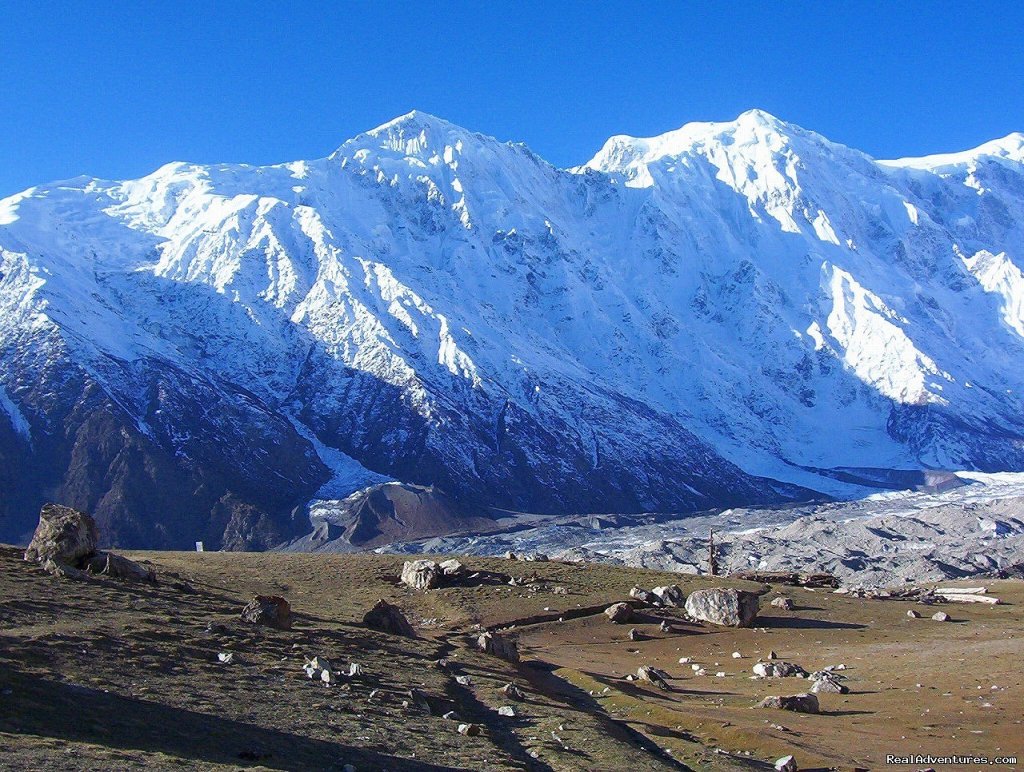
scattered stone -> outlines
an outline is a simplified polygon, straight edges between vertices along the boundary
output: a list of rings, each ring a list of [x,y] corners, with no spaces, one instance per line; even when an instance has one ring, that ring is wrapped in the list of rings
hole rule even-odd
[[[767,659],[772,660],[774,660],[778,658],[776,653],[774,650],[770,650],[767,656]]]
[[[931,619],[935,621],[946,622],[950,620],[949,615],[945,612],[939,611],[932,615]]]
[[[457,730],[459,734],[467,736],[477,736],[482,732],[479,726],[475,724],[470,724],[464,723],[459,725]]]
[[[637,677],[641,680],[645,680],[652,683],[662,690],[670,690],[667,681],[668,676],[665,672],[651,666],[643,665],[638,668],[637,673]]]
[[[95,553],[98,539],[95,521],[89,515],[65,506],[54,504],[45,504],[40,511],[40,519],[31,541],[24,555],[24,560],[44,564],[49,560],[56,564],[77,568],[82,561]]]
[[[727,675],[725,671],[717,671],[715,675],[720,678],[722,677],[726,677],[726,675]]]
[[[773,599],[770,605],[773,607],[788,611],[794,610],[794,604],[791,598],[780,596]]]
[[[456,559],[449,559],[440,563],[439,566],[444,577],[455,578],[460,577],[466,574],[467,570],[465,565]]]
[[[631,641],[638,641],[642,639],[642,634],[635,628],[631,628],[628,633],[628,639]]]
[[[815,694],[822,693],[828,693],[845,694],[849,693],[849,688],[838,680],[833,676],[827,676],[817,679],[815,679],[810,691]]]
[[[624,680],[629,681],[631,682],[636,680],[635,676],[632,674],[627,674],[624,678]]]
[[[418,689],[411,689],[407,692],[407,696],[412,705],[429,715],[434,715],[435,712],[427,695]]]
[[[667,621],[662,620],[659,626],[659,628],[663,633],[667,633],[671,632],[671,627]]]
[[[447,720],[458,720],[459,716],[455,711],[449,711],[444,713],[442,717]]]
[[[331,664],[327,659],[316,655],[313,659],[308,661],[304,664],[303,669],[309,679],[321,678],[321,673],[326,672],[334,672]]]
[[[335,683],[337,679],[333,671],[327,670],[325,669],[320,672],[320,677],[321,681],[327,685],[331,685]]]
[[[825,573],[815,573],[807,574],[796,572],[788,572],[740,571],[729,576],[763,584],[780,584],[813,588],[839,588],[839,581],[834,575]]]
[[[921,618],[921,614],[917,611],[913,609],[907,610],[907,617],[916,619]]]
[[[787,696],[768,696],[756,706],[762,708],[781,709],[796,712],[818,714],[820,709],[817,696],[808,692],[795,695]]]
[[[417,560],[404,562],[400,582],[416,590],[427,590],[439,587],[444,573],[440,566],[434,561],[428,560]]]
[[[501,690],[504,695],[515,700],[525,700],[525,693],[517,686],[513,683],[507,683]]]
[[[750,627],[756,618],[759,606],[759,598],[755,593],[729,588],[709,588],[692,592],[685,602],[685,610],[692,618],[718,625],[737,627]]]
[[[752,671],[755,675],[765,677],[791,677],[796,676],[803,677],[807,675],[806,671],[798,665],[779,660],[774,661],[758,662],[753,666]]]
[[[686,597],[677,585],[654,587],[651,591],[661,602],[664,606],[673,607],[683,607],[686,601]]]
[[[629,622],[633,616],[633,608],[628,603],[620,602],[607,607],[604,612],[607,617],[615,624],[623,624]]]
[[[500,658],[513,663],[519,663],[519,658],[518,648],[515,641],[508,637],[500,635],[496,635],[490,632],[485,632],[476,639],[476,648],[483,652]]]
[[[282,630],[290,630],[292,626],[292,617],[289,604],[282,596],[272,596],[256,595],[243,609],[240,616],[242,621],[251,624],[271,627]]]
[[[391,634],[412,638],[417,636],[401,609],[380,598],[376,603],[373,608],[364,615],[363,622],[368,628]]]
[[[658,605],[661,601],[652,592],[635,585],[629,592],[629,596],[644,603],[652,605]]]
[[[555,586],[551,589],[553,594],[562,595],[568,595],[568,590],[563,586]]]
[[[742,658],[742,654],[738,651],[734,651],[731,655],[733,659],[738,659]]]
[[[688,664],[692,661],[690,657],[681,657],[678,661],[679,664]]]
[[[224,664],[233,664],[235,656],[233,652],[219,652],[218,655],[218,661]]]
[[[456,682],[463,686],[467,686],[471,685],[472,681],[470,676],[464,675],[460,675],[455,677]]]
[[[798,767],[793,756],[791,755],[787,755],[776,760],[774,764],[775,769],[779,772],[798,772]]]
[[[349,668],[348,674],[350,678],[355,677],[364,676],[364,670],[362,666],[358,663],[350,663]]]
[[[516,715],[514,708],[511,706],[502,706],[497,709],[497,713],[500,715],[510,717],[515,717]]]

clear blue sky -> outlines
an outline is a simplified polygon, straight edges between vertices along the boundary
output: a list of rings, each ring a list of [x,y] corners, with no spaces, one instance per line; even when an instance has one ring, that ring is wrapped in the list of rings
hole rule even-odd
[[[881,157],[964,149],[1024,127],[1024,9],[1014,3],[944,2],[867,3],[754,1],[741,3],[500,1],[313,3],[283,2],[61,2],[0,0],[0,197],[39,182],[86,174],[114,179],[142,175],[171,160],[267,163],[324,156],[349,137],[416,107],[499,138],[524,141],[545,158],[562,166],[584,162],[610,134],[653,135],[695,120],[729,119],[754,106]]]

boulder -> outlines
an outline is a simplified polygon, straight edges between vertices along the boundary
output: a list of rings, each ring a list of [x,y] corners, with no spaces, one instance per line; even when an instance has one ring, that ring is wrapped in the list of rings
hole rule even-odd
[[[525,693],[517,686],[513,683],[508,683],[500,690],[503,694],[511,699],[518,700],[525,700]]]
[[[497,713],[502,716],[511,717],[515,717],[516,715],[515,710],[513,706],[508,705],[506,706],[502,706],[497,709]]]
[[[950,620],[949,616],[946,612],[939,611],[932,615],[931,619],[935,621],[946,622]]]
[[[849,693],[849,688],[835,677],[827,676],[821,678],[815,679],[810,691],[815,694],[822,693],[826,693],[845,694]]]
[[[913,609],[907,610],[907,617],[912,618],[921,618],[921,614],[917,611]]]
[[[49,560],[56,564],[79,568],[82,561],[95,553],[98,539],[95,521],[88,515],[68,507],[55,504],[46,504],[41,509],[39,522],[32,539],[24,555],[25,560],[44,564]]]
[[[735,627],[751,627],[756,618],[759,607],[759,598],[755,593],[729,588],[709,588],[692,592],[685,602],[685,608],[688,615],[695,619],[719,625]]]
[[[431,589],[440,586],[444,573],[443,569],[434,561],[428,560],[416,560],[404,562],[401,577],[401,582],[414,589],[421,590]]]
[[[304,664],[303,669],[309,679],[319,679],[323,680],[323,673],[325,672],[333,674],[333,668],[330,662],[326,658],[316,655],[313,659],[308,661]]]
[[[756,706],[762,708],[781,709],[796,712],[816,714],[820,712],[817,696],[809,693],[786,696],[768,696]]]
[[[103,575],[128,581],[135,581],[155,583],[156,579],[155,571],[125,557],[108,552],[98,552],[86,561],[86,568],[90,573]]]
[[[792,611],[794,608],[794,604],[791,598],[780,596],[773,599],[770,604],[773,607],[788,611]]]
[[[667,681],[668,676],[665,672],[651,666],[644,665],[639,667],[637,671],[637,678],[652,683],[662,690],[670,690]]]
[[[479,736],[481,732],[480,726],[474,724],[463,723],[459,725],[457,730],[459,734],[467,736]]]
[[[476,648],[483,652],[497,657],[513,663],[519,663],[519,658],[518,647],[514,640],[506,636],[498,635],[488,632],[483,632],[476,640]]]
[[[622,624],[627,623],[633,618],[633,608],[628,603],[620,602],[607,607],[604,612],[607,617],[615,624]]]
[[[660,605],[660,599],[651,592],[638,586],[634,586],[629,593],[630,597],[650,605]]]
[[[444,560],[438,565],[441,570],[444,577],[455,578],[464,576],[467,572],[466,565],[455,559]]]
[[[642,640],[643,636],[636,628],[631,628],[628,633],[627,636],[630,641],[637,641]]]
[[[779,772],[798,772],[798,767],[793,756],[791,754],[777,759],[774,763],[774,768]]]
[[[401,609],[380,598],[373,607],[363,616],[363,623],[371,629],[395,635],[411,638],[415,638],[416,634]]]
[[[266,626],[282,630],[290,630],[292,625],[292,617],[289,603],[281,596],[271,596],[257,595],[244,607],[240,615],[241,621],[251,624]]]
[[[670,607],[683,607],[686,601],[686,597],[680,588],[676,585],[654,587],[650,592],[660,600],[662,605]]]

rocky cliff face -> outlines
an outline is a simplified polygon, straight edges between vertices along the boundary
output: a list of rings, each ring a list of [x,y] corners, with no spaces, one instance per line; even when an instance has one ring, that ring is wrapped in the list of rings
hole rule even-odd
[[[685,510],[825,495],[857,495],[884,469],[1024,469],[1021,356],[1024,351],[1024,150],[1020,134],[953,156],[881,162],[755,110],[728,124],[693,124],[655,139],[615,137],[583,168],[556,170],[522,146],[502,143],[416,112],[351,140],[328,158],[269,167],[169,165],[141,180],[113,182],[81,178],[31,189],[0,202],[0,431],[1,539],[24,539],[44,497],[95,512],[104,534],[124,545],[264,547],[308,532],[307,505],[389,479],[438,487],[468,511],[489,506],[538,512]]]

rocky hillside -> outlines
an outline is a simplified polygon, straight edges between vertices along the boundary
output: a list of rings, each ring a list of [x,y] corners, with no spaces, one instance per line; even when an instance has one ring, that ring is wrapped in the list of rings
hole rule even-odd
[[[539,513],[677,511],[862,493],[897,469],[1024,470],[1021,355],[1024,351],[1024,138],[1018,133],[963,154],[882,162],[755,110],[728,123],[692,124],[658,138],[613,137],[588,165],[558,170],[523,147],[485,137],[414,112],[348,141],[327,158],[270,166],[170,164],[139,180],[117,182],[80,178],[29,189],[0,204],[0,538],[25,540],[42,500],[56,500],[94,513],[113,543],[132,546],[263,548],[310,532],[309,510],[389,479],[438,488],[464,511],[500,508]]]

